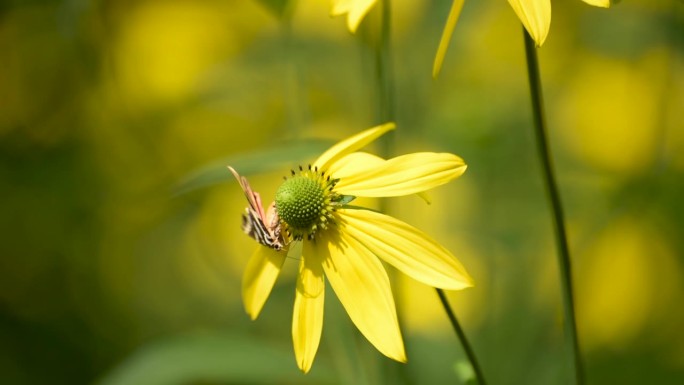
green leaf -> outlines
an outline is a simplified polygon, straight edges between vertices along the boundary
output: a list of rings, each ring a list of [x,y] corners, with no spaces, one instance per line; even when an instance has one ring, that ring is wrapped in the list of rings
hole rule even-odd
[[[346,205],[356,199],[356,197],[351,195],[340,195],[337,199],[333,201],[333,204],[341,206]]]
[[[229,165],[236,169],[241,175],[247,175],[276,170],[285,166],[289,167],[298,163],[309,161],[324,151],[332,145],[333,141],[310,139],[284,142],[279,145],[247,153],[238,154],[215,161],[191,173],[178,183],[173,192],[177,196],[202,188],[230,181],[232,176],[226,167]],[[289,170],[283,169],[283,175]]]
[[[312,371],[306,375],[302,374],[297,367],[292,350],[261,344],[242,336],[225,333],[204,333],[173,337],[153,343],[134,353],[97,383],[99,385],[170,385],[203,382],[266,384],[283,383],[311,384],[335,383],[334,374],[324,366],[324,362],[317,362]]]

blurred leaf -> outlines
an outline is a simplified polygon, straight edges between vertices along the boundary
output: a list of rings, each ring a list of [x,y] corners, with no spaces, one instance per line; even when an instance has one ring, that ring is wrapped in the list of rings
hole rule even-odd
[[[459,360],[454,365],[454,369],[459,377],[463,384],[470,385],[478,385],[477,379],[475,378],[475,374],[471,364],[465,360]]]
[[[263,5],[278,18],[284,18],[288,13],[291,7],[290,4],[291,2],[288,0],[259,0],[257,1]]]
[[[275,146],[247,153],[238,154],[215,161],[193,172],[183,179],[174,189],[174,195],[181,195],[202,188],[228,181],[232,176],[225,166],[230,165],[242,175],[247,175],[275,170],[285,164],[290,165],[309,160],[320,154],[332,145],[333,141],[311,139],[313,140],[300,140],[281,143]]]
[[[204,333],[173,337],[153,343],[137,351],[103,378],[97,385],[163,385],[184,384],[207,381],[212,382],[263,384],[286,383],[308,384],[319,383],[334,383],[334,374],[319,362],[310,373],[305,376],[298,369],[291,350],[257,343],[245,337],[226,333]]]

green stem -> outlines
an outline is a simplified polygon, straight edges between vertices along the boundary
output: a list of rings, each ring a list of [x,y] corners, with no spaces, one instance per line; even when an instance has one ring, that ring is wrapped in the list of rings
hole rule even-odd
[[[377,101],[376,108],[376,123],[396,122],[394,103],[394,74],[392,66],[391,37],[391,0],[381,0],[378,5],[380,6],[380,30],[379,37],[374,43],[374,54],[376,93]],[[385,383],[409,385],[413,383],[406,366],[385,361],[384,369]],[[385,135],[379,139],[380,155],[388,159],[394,153],[392,135]],[[386,199],[379,199],[379,205],[380,211],[387,213],[389,209]],[[391,274],[390,279],[395,287],[395,275]]]
[[[544,113],[542,90],[537,54],[534,42],[523,27],[531,99],[535,132],[539,158],[542,166],[543,178],[551,208],[556,241],[561,283],[563,295],[565,323],[564,324],[566,339],[568,339],[571,347],[571,355],[569,359],[574,367],[576,381],[578,385],[584,384],[584,375],[577,333],[573,294],[571,261],[564,222],[564,218],[558,189],[555,179],[548,142],[546,124]]]
[[[286,97],[284,98],[286,106],[287,118],[286,127],[292,139],[297,139],[300,133],[299,128],[304,126],[303,121],[303,109],[301,91],[299,81],[297,58],[292,54],[295,43],[292,28],[292,20],[291,15],[289,13],[282,17],[281,22],[282,36],[284,49],[285,75],[285,89]]]
[[[381,0],[379,4],[380,8],[380,31],[378,39],[374,41],[375,87],[376,85],[375,95],[377,99],[376,108],[376,124],[380,124],[388,122],[395,122],[394,97],[394,80],[392,66],[391,41],[391,0]],[[378,140],[380,157],[388,158],[392,155],[393,151],[392,135],[385,135]],[[381,212],[388,212],[388,206],[385,199],[379,199],[379,206]]]
[[[468,359],[473,369],[476,379],[478,385],[486,385],[484,376],[474,352],[469,343],[464,332],[459,323],[449,303],[443,290],[438,288],[436,288],[437,293],[451,323],[462,345]]]
[[[391,0],[382,0],[380,5],[381,7],[380,36],[375,48],[375,64],[378,99],[378,123],[383,123],[395,121],[394,94],[394,75],[392,67],[391,44]],[[386,157],[391,156],[392,145],[390,141],[391,136],[384,136],[380,141],[382,147],[381,154]]]

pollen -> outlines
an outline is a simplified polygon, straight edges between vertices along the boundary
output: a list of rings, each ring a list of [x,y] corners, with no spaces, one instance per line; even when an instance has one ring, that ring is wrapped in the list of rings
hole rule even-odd
[[[325,179],[323,173],[316,170],[300,168],[300,171],[284,181],[276,192],[275,199],[276,210],[281,220],[286,224],[294,239],[313,238],[316,232],[326,228],[330,221],[331,201],[335,195],[331,191],[335,183]]]

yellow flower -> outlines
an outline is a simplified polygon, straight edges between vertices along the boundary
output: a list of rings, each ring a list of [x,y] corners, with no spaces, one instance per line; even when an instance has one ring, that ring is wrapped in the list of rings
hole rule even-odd
[[[347,24],[350,32],[354,33],[357,29],[359,24],[372,7],[378,0],[332,0],[332,5],[331,16],[335,16],[345,14],[347,14]]]
[[[507,0],[520,20],[539,48],[543,44],[548,34],[551,22],[551,0]],[[452,6],[442,36],[435,59],[433,67],[433,76],[436,76],[441,68],[451,36],[455,27],[463,5],[464,0],[453,0]],[[610,0],[581,0],[586,3],[594,6],[608,8],[610,5]]]
[[[355,152],[395,127],[392,122],[364,131],[338,143],[325,152],[310,166],[295,172],[278,188],[273,206],[280,223],[270,222],[275,213],[264,214],[258,194],[251,191],[247,182],[233,171],[251,201],[243,221],[243,229],[261,243],[249,261],[243,277],[243,300],[246,311],[252,319],[256,319],[269,295],[293,242],[302,242],[302,255],[294,257],[300,260],[294,307],[292,328],[295,356],[299,368],[305,373],[310,370],[319,344],[323,323],[325,276],[353,322],[365,337],[383,354],[397,361],[406,362],[406,356],[388,276],[380,260],[388,263],[409,276],[428,285],[445,289],[457,290],[472,286],[472,280],[460,262],[446,249],[421,231],[390,216],[348,204],[356,197],[389,197],[420,193],[446,183],[464,173],[466,166],[462,159],[453,154],[424,152],[408,154],[385,160],[365,152]]]

